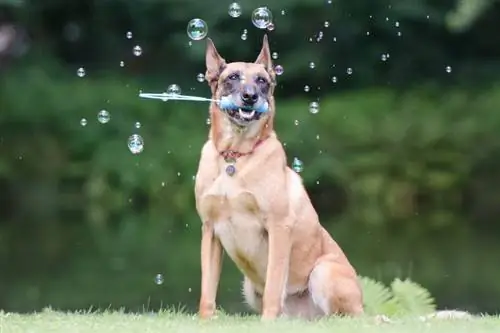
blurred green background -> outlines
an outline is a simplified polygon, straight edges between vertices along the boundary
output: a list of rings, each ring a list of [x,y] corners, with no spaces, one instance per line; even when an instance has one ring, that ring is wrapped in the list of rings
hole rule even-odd
[[[161,0],[0,0],[0,310],[26,312],[49,306],[57,309],[122,308],[132,311],[153,310],[170,305],[196,311],[200,286],[199,252],[200,222],[194,209],[193,184],[201,148],[208,135],[208,103],[148,100],[138,98],[139,91],[163,92],[169,84],[178,84],[185,94],[210,97],[206,82],[197,82],[197,73],[204,73],[205,40],[191,42],[186,33],[187,22],[195,17],[205,20],[217,48],[228,61],[253,61],[259,52],[264,31],[252,25],[251,11],[265,5],[273,12],[274,31],[268,31],[272,52],[278,52],[275,62],[285,69],[278,81],[276,129],[287,150],[290,164],[295,156],[304,162],[303,178],[323,223],[345,250],[360,274],[387,282],[396,277],[409,277],[431,290],[441,308],[457,307],[475,312],[499,313],[500,283],[500,49],[498,34],[500,3],[493,0],[310,0],[240,1],[242,16],[233,19],[227,12],[231,1]],[[218,301],[229,312],[246,311],[240,296],[241,276],[229,259],[225,260]],[[144,151],[132,155],[126,141],[134,133],[144,138]],[[102,125],[96,115],[102,109],[109,111],[110,121]],[[319,101],[320,111],[312,115],[308,106],[311,101]],[[140,46],[143,53],[134,56],[133,47]],[[85,76],[77,76],[78,68],[84,68]]]

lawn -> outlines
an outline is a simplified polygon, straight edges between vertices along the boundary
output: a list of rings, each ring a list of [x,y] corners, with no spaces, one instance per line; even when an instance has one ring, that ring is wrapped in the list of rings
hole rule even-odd
[[[192,315],[180,314],[169,312],[134,314],[127,314],[118,312],[108,313],[65,313],[48,310],[39,313],[31,314],[17,314],[0,312],[0,333],[127,333],[147,333],[151,332],[180,333],[240,333],[279,332],[304,333],[311,332],[359,333],[363,332],[384,333],[425,332],[448,333],[462,333],[500,332],[500,317],[479,317],[472,319],[437,319],[422,321],[415,318],[396,320],[391,323],[384,323],[378,322],[373,318],[353,319],[339,318],[310,322],[282,319],[275,322],[261,323],[257,317],[243,317],[224,315],[210,321],[201,321]]]

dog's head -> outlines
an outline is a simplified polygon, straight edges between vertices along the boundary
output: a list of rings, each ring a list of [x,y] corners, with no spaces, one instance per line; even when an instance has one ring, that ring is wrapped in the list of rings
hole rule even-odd
[[[245,127],[258,122],[263,122],[272,117],[274,110],[274,102],[273,95],[276,77],[273,68],[267,35],[265,35],[260,53],[255,62],[237,62],[227,63],[218,53],[211,39],[207,39],[206,62],[207,69],[205,77],[211,88],[214,98],[219,100],[217,109],[213,112],[220,112],[232,122],[240,127]]]

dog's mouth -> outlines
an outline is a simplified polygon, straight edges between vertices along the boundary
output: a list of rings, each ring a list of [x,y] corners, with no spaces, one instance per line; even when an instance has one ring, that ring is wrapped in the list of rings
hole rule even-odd
[[[246,108],[232,108],[230,109],[225,109],[226,114],[234,120],[238,121],[239,122],[249,122],[257,120],[259,120],[262,114],[258,112],[254,109]]]

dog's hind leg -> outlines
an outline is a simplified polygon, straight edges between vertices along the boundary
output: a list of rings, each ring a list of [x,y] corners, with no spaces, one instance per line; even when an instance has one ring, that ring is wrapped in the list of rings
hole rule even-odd
[[[256,291],[254,286],[250,280],[246,277],[244,277],[242,291],[245,301],[248,304],[251,309],[260,314],[262,311],[262,299],[263,299],[261,294],[260,294]]]
[[[325,255],[317,260],[315,266],[309,276],[309,290],[313,301],[324,313],[324,315],[329,315],[336,314],[354,316],[359,315],[363,313],[363,299],[362,292],[355,273],[349,266],[337,262],[333,255]]]

